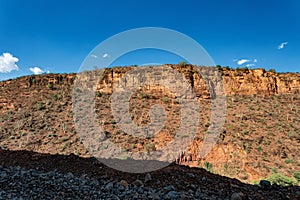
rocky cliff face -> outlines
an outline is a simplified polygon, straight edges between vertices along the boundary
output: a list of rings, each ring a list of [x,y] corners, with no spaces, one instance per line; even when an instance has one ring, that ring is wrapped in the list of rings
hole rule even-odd
[[[226,94],[227,95],[272,95],[277,94],[298,93],[300,90],[300,74],[296,73],[281,73],[267,72],[263,69],[256,69],[252,70],[242,69],[236,70],[221,68],[223,69],[219,69]],[[210,97],[210,93],[207,86],[209,82],[205,81],[201,75],[202,71],[207,72],[207,68],[200,68],[200,71],[195,67],[191,65],[182,66],[174,65],[168,65],[182,74],[186,80],[190,83],[198,97],[208,98]],[[134,67],[130,67],[126,68],[117,68],[107,69],[104,73],[104,78],[100,81],[101,85],[99,89],[100,92],[108,93],[112,93],[113,89],[117,86],[120,79],[129,71]],[[162,74],[166,78],[168,78],[168,74]],[[220,80],[214,80],[211,82],[220,82]],[[213,78],[213,79],[218,77],[217,76],[209,76]]]
[[[260,96],[282,94],[295,94],[300,92],[300,73],[281,73],[267,72],[263,69],[252,69],[254,70],[240,69],[237,70],[221,68],[219,72],[222,78],[222,81],[226,95],[258,95]],[[215,71],[211,70],[207,67],[203,67],[199,70],[197,67],[190,65],[183,66],[175,65],[166,65],[178,71],[191,85],[194,90],[197,97],[206,99],[211,98],[211,93],[208,86],[210,86],[214,89],[221,81],[221,79],[211,74],[209,76],[212,80],[206,81],[201,75],[201,73],[211,73],[209,72],[215,73]],[[47,75],[31,76],[22,77],[17,79],[0,82],[0,88],[8,86],[8,85],[17,83],[19,89],[25,88],[29,88],[34,85],[50,87],[59,87],[59,85],[73,85],[76,75],[77,74],[45,74]],[[102,93],[111,94],[118,85],[120,80],[124,77],[126,73],[137,67],[117,67],[115,68],[110,68],[103,70],[99,70],[98,74],[102,74],[97,90]],[[10,98],[0,99],[0,108],[6,110],[14,107],[14,105]],[[162,86],[154,83],[149,85],[148,89],[153,90],[160,91],[164,90]],[[167,70],[164,75],[163,71],[159,76],[165,79],[169,78],[170,74]],[[130,80],[134,86],[135,80]]]

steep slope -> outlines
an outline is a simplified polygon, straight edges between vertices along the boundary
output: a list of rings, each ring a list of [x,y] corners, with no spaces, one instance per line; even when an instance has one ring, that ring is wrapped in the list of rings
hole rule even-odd
[[[252,70],[241,69],[237,70],[220,69],[227,97],[227,114],[223,133],[213,151],[202,161],[198,157],[205,132],[210,125],[211,104],[210,95],[205,82],[194,66],[168,65],[182,74],[193,87],[198,98],[199,106],[201,110],[200,125],[195,138],[187,151],[183,153],[178,161],[181,164],[206,168],[216,173],[252,183],[277,171],[292,178],[294,173],[300,171],[300,121],[299,117],[300,93],[300,74],[279,74],[271,72],[266,72],[262,69]],[[72,90],[76,74],[48,74],[36,76],[28,76],[6,81],[0,83],[0,145],[2,149],[35,151],[41,153],[62,154],[67,155],[71,153],[85,157],[91,156],[80,141],[80,137],[76,132],[73,120],[72,105]],[[172,140],[179,126],[180,112],[177,102],[164,87],[158,86],[149,88],[144,87],[139,90],[131,97],[130,106],[133,120],[140,125],[146,125],[150,120],[148,112],[151,106],[158,103],[164,106],[168,115],[168,119],[163,130],[156,137],[143,139],[133,139],[119,129],[111,112],[110,97],[119,80],[133,67],[105,69],[103,78],[99,83],[96,98],[96,112],[100,123],[112,140],[129,151],[152,151],[163,147],[167,142]]]

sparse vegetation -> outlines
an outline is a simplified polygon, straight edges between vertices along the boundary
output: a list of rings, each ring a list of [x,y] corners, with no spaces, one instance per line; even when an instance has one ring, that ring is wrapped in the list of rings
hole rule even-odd
[[[97,91],[96,93],[96,97],[102,97],[103,94],[101,93],[103,92]]]
[[[152,98],[152,95],[150,94],[144,93],[140,93],[140,98],[144,99],[148,99]]]
[[[289,177],[299,178],[300,163],[299,158],[299,109],[300,95],[296,94],[264,95],[229,95],[226,100],[227,106],[226,121],[224,127],[225,132],[221,134],[215,154],[201,164],[204,168],[215,173],[240,179],[245,182],[253,182],[251,170],[263,177],[267,177],[271,173],[281,173]],[[17,85],[13,82],[7,87],[1,87],[1,99],[8,100],[1,104],[0,127],[1,138],[0,143],[4,148],[66,154],[75,153],[82,156],[87,156],[85,148],[74,128],[72,108],[72,85],[62,82],[55,84],[55,90],[47,88],[48,79],[36,76],[36,85],[29,87],[27,76],[26,87],[22,87],[22,79]],[[129,105],[130,120],[124,120],[125,126],[133,121],[140,127],[145,126],[151,122],[150,110],[152,106],[163,103],[167,118],[163,128],[155,137],[151,134],[145,133],[145,139],[134,139],[127,133],[117,132],[121,128],[117,125],[118,120],[111,114],[111,103],[110,94],[97,92],[95,100],[95,106],[96,118],[101,126],[106,132],[106,137],[132,152],[152,152],[154,148],[160,148],[172,141],[179,129],[183,105],[178,103],[166,89],[155,88],[156,93],[146,86],[132,95]],[[199,148],[209,127],[214,128],[214,124],[211,121],[211,99],[205,99],[199,98],[200,113],[199,128],[195,136],[195,143],[193,148]],[[222,74],[233,79],[236,72],[228,67],[229,71],[222,69]],[[246,163],[251,163],[245,167],[250,171],[246,177],[241,166]],[[219,165],[215,163],[214,156],[223,158],[217,161],[223,163]],[[238,77],[240,82],[248,81],[243,77]],[[188,135],[184,133],[181,139],[186,140]],[[247,77],[251,80],[251,73],[248,73]],[[221,146],[227,151],[219,151]],[[242,76],[244,72],[240,70],[239,72]],[[196,160],[188,163],[195,164]],[[104,87],[110,87],[110,83]],[[248,86],[244,84],[246,91]],[[228,166],[223,164],[229,162]]]
[[[296,171],[298,172],[294,172],[294,177],[298,180],[296,181],[300,182],[300,171]]]
[[[165,96],[163,98],[162,96],[162,101],[165,103],[169,102],[169,97]]]
[[[280,173],[274,173],[268,177],[267,180],[268,180],[272,183],[270,184],[275,184],[284,186],[288,186],[297,185],[297,180],[295,178],[291,178],[284,175]]]
[[[285,158],[285,163],[288,164],[295,162],[294,159],[288,158],[286,160]]]
[[[42,110],[45,109],[45,106],[43,102],[38,102],[37,104],[37,108],[38,110]]]
[[[268,70],[269,72],[276,73],[276,70],[272,68]]]
[[[207,171],[212,172],[213,172],[213,165],[210,163],[205,161],[204,163],[204,167]]]
[[[46,86],[51,90],[55,89],[54,88],[54,85],[51,83],[50,83]]]
[[[187,62],[186,61],[182,61],[177,64],[182,67],[183,67],[187,65]]]

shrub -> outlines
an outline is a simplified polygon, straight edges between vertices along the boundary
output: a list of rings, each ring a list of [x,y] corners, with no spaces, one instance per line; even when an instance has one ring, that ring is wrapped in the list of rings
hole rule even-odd
[[[241,68],[237,67],[236,70],[239,71],[248,71],[250,69],[247,67],[243,67]]]
[[[294,161],[294,160],[290,158],[286,158],[288,159],[285,159],[285,163],[288,164],[295,162]]]
[[[257,149],[258,151],[262,151],[262,147],[260,146],[258,146]]]
[[[178,63],[178,65],[183,66],[184,66],[188,63],[186,61],[182,61]]]
[[[204,167],[207,171],[212,172],[213,165],[210,163],[205,161],[204,163]]]
[[[273,184],[281,185],[284,186],[288,186],[297,185],[297,180],[295,178],[291,178],[279,173],[274,173],[268,177],[267,180],[271,182]]]
[[[169,99],[167,96],[163,96],[165,97],[162,97],[162,101],[166,103],[170,100]]]
[[[296,171],[298,172],[294,172],[294,177],[298,180],[296,181],[300,182],[300,171]]]
[[[99,91],[97,91],[96,94],[97,97],[102,97],[102,93]]]
[[[45,107],[44,103],[40,102],[38,103],[37,104],[37,109],[39,110],[43,110]]]
[[[269,69],[269,72],[276,73],[276,70],[272,68],[273,69]]]
[[[36,80],[34,79],[36,78],[34,78],[30,80],[32,85],[33,84],[34,84]]]
[[[50,83],[49,82],[48,87],[51,91],[52,89],[53,91],[54,87],[52,83]]]
[[[149,99],[153,96],[150,94],[144,93],[140,93],[140,97],[143,99]]]

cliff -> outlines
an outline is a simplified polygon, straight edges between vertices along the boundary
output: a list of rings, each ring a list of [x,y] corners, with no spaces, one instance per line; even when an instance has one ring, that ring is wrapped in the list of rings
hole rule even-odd
[[[282,73],[266,72],[263,68],[257,69],[237,69],[237,70],[221,68],[219,71],[221,75],[226,95],[261,95],[292,94],[299,93],[300,89],[300,73]],[[72,85],[77,74],[45,74],[47,75],[31,76],[22,77],[17,79],[0,82],[0,87],[4,87],[15,82],[20,80],[21,85],[18,87],[23,88],[30,87],[34,85],[46,86],[50,84],[54,86],[59,85]],[[207,83],[200,74],[198,69],[194,66],[190,65],[183,66],[175,65],[168,65],[182,74],[185,79],[191,84],[195,92],[197,97],[209,98],[209,94],[207,86]],[[100,80],[100,84],[98,88],[98,91],[105,93],[111,94],[114,89],[122,77],[128,72],[135,67],[117,67],[113,68],[108,68],[104,70],[102,79]],[[168,74],[162,74],[163,78],[168,78]]]

